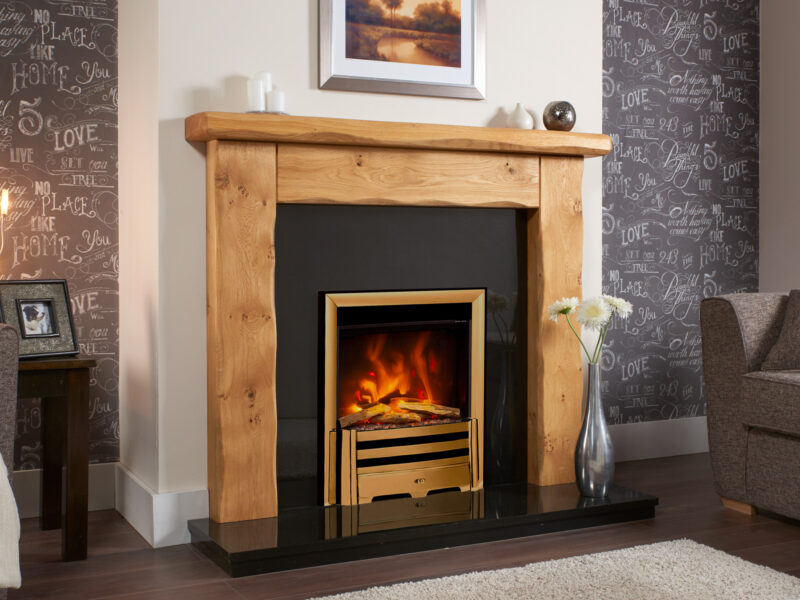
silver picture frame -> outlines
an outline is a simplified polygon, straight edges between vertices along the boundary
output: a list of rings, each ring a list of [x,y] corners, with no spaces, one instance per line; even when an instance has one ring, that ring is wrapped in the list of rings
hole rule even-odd
[[[80,351],[73,319],[70,297],[66,280],[8,280],[0,281],[0,322],[6,323],[16,329],[19,335],[19,358],[24,359],[55,356],[77,355]],[[37,327],[29,327],[31,319],[37,322]]]
[[[486,0],[462,0],[462,15],[464,5],[470,5],[472,28],[468,33],[472,42],[471,47],[471,64],[458,67],[465,72],[470,71],[467,83],[459,84],[393,78],[356,76],[336,71],[334,57],[334,8],[343,8],[346,0],[319,0],[319,89],[446,97],[479,100],[485,99],[486,93]],[[375,70],[380,70],[383,61],[364,61],[375,64]]]

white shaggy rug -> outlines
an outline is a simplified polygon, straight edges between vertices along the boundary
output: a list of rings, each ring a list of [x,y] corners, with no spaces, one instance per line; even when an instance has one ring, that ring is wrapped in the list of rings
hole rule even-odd
[[[374,588],[326,597],[326,600],[465,600],[477,599],[630,600],[710,600],[714,599],[781,600],[800,600],[800,579],[764,567],[686,539],[682,539],[619,550],[530,564],[523,567],[472,573]]]

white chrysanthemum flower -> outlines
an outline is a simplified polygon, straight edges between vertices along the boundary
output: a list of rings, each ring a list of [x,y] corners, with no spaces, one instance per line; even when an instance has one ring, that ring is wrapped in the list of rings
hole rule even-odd
[[[606,300],[601,296],[597,296],[584,300],[577,309],[577,320],[581,325],[590,329],[599,330],[603,328],[609,320],[612,314],[612,308]]]
[[[579,299],[576,297],[569,298],[565,297],[555,302],[549,307],[548,312],[550,319],[557,322],[560,314],[566,315],[577,307],[579,303]]]
[[[603,295],[603,298],[614,311],[623,319],[628,317],[632,312],[633,307],[630,302],[621,298],[608,295]]]

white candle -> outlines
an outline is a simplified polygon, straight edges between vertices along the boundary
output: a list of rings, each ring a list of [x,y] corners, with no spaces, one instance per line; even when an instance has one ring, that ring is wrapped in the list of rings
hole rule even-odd
[[[8,194],[8,190],[3,188],[0,203],[0,215],[5,216],[8,212],[9,201]]]
[[[267,112],[272,113],[285,113],[285,95],[283,91],[274,88],[268,95],[267,100]]]
[[[265,98],[264,81],[261,79],[250,78],[247,82],[248,112],[264,112],[265,108]]]
[[[261,79],[264,83],[264,92],[268,94],[273,89],[272,82],[272,76],[270,72],[262,71],[256,74],[256,79]]]

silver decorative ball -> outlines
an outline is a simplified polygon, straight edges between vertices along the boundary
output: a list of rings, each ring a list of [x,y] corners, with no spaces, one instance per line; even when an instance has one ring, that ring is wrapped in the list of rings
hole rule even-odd
[[[576,115],[574,107],[568,101],[554,101],[547,104],[543,112],[543,123],[548,130],[570,131],[574,126],[576,119]]]

